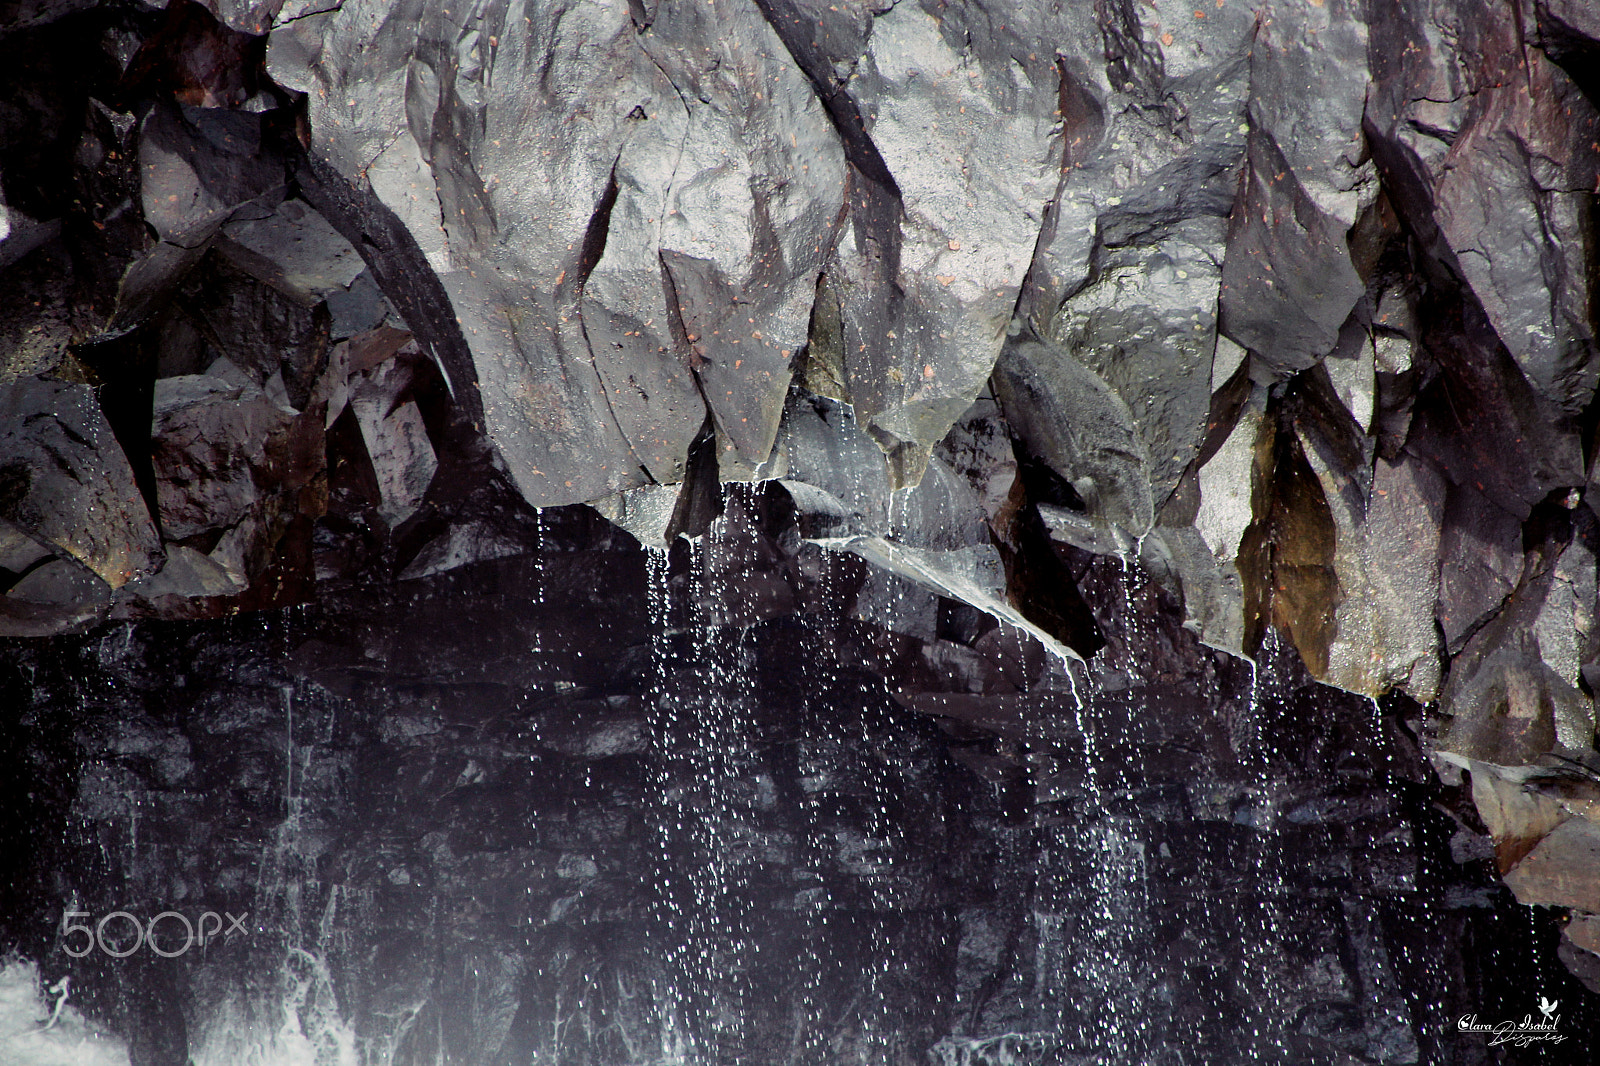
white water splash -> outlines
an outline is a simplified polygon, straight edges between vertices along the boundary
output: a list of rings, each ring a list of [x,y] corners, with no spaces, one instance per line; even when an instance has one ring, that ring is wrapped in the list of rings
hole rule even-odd
[[[59,986],[55,991],[41,986],[36,964],[14,959],[0,963],[0,1062],[8,1066],[129,1066],[127,1045],[86,1020],[70,1002],[70,986]]]

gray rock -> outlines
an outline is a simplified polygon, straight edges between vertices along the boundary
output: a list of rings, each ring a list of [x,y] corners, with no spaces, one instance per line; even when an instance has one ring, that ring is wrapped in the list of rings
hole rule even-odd
[[[277,17],[284,19],[303,16],[307,9],[331,5],[312,0],[203,0],[205,8],[222,24],[240,32],[255,35],[267,34]]]
[[[416,401],[405,397],[412,378],[411,368],[392,360],[353,376],[349,388],[349,406],[354,414],[377,479],[381,500],[377,513],[393,528],[408,519],[420,506],[439,464]]]
[[[8,637],[41,637],[87,630],[105,619],[112,601],[113,589],[77,561],[57,557],[37,566],[0,597],[0,635]]]
[[[1246,647],[1244,587],[1238,561],[1246,531],[1256,519],[1255,499],[1261,488],[1261,448],[1267,401],[1266,389],[1254,387],[1234,416],[1234,422],[1195,473],[1186,477],[1160,514],[1156,526],[1140,544],[1139,560],[1184,604],[1185,622],[1206,644],[1240,656],[1251,654]],[[1230,342],[1219,336],[1219,347]]]
[[[74,337],[72,302],[69,298],[71,263],[62,246],[45,241],[22,254],[19,246],[17,259],[0,270],[9,297],[0,308],[0,382],[48,373],[62,362]]]
[[[120,598],[136,598],[159,608],[161,599],[171,596],[185,598],[233,596],[248,588],[248,582],[209,556],[182,544],[168,544],[165,548],[167,556],[166,563],[158,573],[127,585],[120,593]]]
[[[1230,560],[1218,558],[1200,532],[1192,526],[1157,525],[1139,545],[1139,561],[1155,579],[1165,585],[1184,606],[1185,625],[1207,645],[1236,656],[1247,657],[1243,586],[1238,569]]]
[[[470,522],[462,525],[452,525],[448,532],[428,543],[399,575],[401,580],[410,580],[444,572],[474,562],[511,557],[525,552],[526,548],[523,543],[503,535],[487,524]]]
[[[1472,486],[1455,485],[1450,488],[1440,536],[1440,592],[1438,620],[1450,654],[1459,653],[1464,638],[1501,606],[1516,587],[1523,568],[1522,529],[1516,518],[1494,505]]]
[[[751,7],[663,0],[650,15],[650,31],[639,40],[681,101],[682,116],[646,129],[619,161],[618,178],[647,176],[650,188],[634,212],[651,261],[667,275],[651,282],[665,288],[689,348],[663,344],[689,363],[716,423],[719,462],[730,448],[738,463],[753,470],[767,460],[775,440],[796,353],[806,342],[819,272],[832,249],[845,194],[845,156],[826,111],[772,28]],[[638,311],[635,302],[605,300],[595,288],[594,297],[612,317]],[[590,281],[600,283],[608,264],[602,259]],[[656,356],[649,350],[633,362],[647,366]],[[621,224],[613,236],[626,240],[631,228]],[[658,317],[657,334],[667,341],[666,327]],[[671,152],[670,167],[653,162]]]
[[[104,609],[111,595],[110,587],[81,565],[69,560],[58,558],[45,563],[32,570],[6,592],[8,598],[22,603],[59,607],[77,607],[91,614]]]
[[[972,606],[1002,622],[1033,637],[1062,662],[1083,660],[1076,652],[1049,633],[1026,619],[1003,598],[1004,576],[1001,561],[993,548],[979,547],[941,552],[899,545],[880,537],[833,538],[813,541],[830,550],[842,550],[858,555],[882,570],[905,578],[937,594]]]
[[[1341,227],[1313,201],[1275,140],[1263,129],[1253,125],[1247,141],[1247,163],[1229,229],[1220,303],[1221,328],[1232,339],[1253,353],[1252,374],[1265,384],[1311,366],[1334,348],[1341,328],[1364,288],[1352,265]]]
[[[1216,325],[1214,309],[1220,276],[1225,225],[1221,219],[1203,217],[1173,224],[1154,244],[1106,249],[1096,257],[1094,280],[1067,301],[1053,324],[1052,339],[1117,392],[1131,412],[1150,459],[1150,493],[1157,508],[1175,488],[1185,468],[1197,457],[1206,429]]]
[[[388,321],[397,326],[402,325],[372,278],[370,271],[364,270],[352,280],[347,290],[331,292],[326,301],[330,316],[330,339],[336,341],[377,327]]]
[[[1589,912],[1600,911],[1600,880],[1596,879],[1595,872],[1600,870],[1600,825],[1585,818],[1570,818],[1545,835],[1527,856],[1504,875],[1505,881],[1523,904],[1567,907]]]
[[[996,401],[987,395],[979,398],[957,422],[935,449],[933,458],[967,480],[990,525],[998,534],[1002,534],[1013,509],[1017,482],[1017,465],[1007,426]]]
[[[663,551],[667,548],[669,533],[681,493],[674,488],[663,486],[646,486],[628,491],[590,504],[607,520],[625,530],[647,548]]]
[[[1534,560],[1504,607],[1468,641],[1453,661],[1440,698],[1441,710],[1452,717],[1438,739],[1442,749],[1475,759],[1506,766],[1529,765],[1558,745],[1569,750],[1584,751],[1593,744],[1595,725],[1592,700],[1544,660],[1538,637],[1538,620],[1557,580],[1554,560]]]
[[[347,290],[365,266],[353,246],[313,209],[299,199],[288,199],[279,204],[269,217],[239,219],[223,226],[219,251],[241,268],[308,307]]]
[[[1359,212],[1376,195],[1375,171],[1367,159],[1361,126],[1370,78],[1366,69],[1369,46],[1366,5],[1346,0],[1330,0],[1322,4],[1272,3],[1259,10],[1255,37],[1250,52],[1250,114],[1252,123],[1267,134],[1281,150],[1300,187],[1321,213],[1343,228],[1353,225]]]
[[[1072,26],[1068,39],[1090,40],[1098,33],[1104,44],[1103,56],[1070,55],[1063,65],[1062,119],[1065,150],[1059,193],[1041,234],[1023,310],[1041,332],[1063,302],[1092,274],[1091,256],[1097,243],[1109,248],[1157,243],[1170,225],[1201,216],[1227,217],[1237,184],[1234,169],[1243,149],[1242,123],[1249,96],[1249,55],[1254,26],[1246,11],[1228,7],[1204,12],[1200,19],[1183,13],[1171,24],[1165,13],[1132,5],[1107,5],[1096,10],[1098,26]]]
[[[108,331],[114,335],[132,330],[165,304],[189,270],[198,264],[222,225],[237,218],[267,218],[284,196],[286,164],[264,135],[261,115],[215,108],[186,107],[165,102],[153,108],[144,120],[137,139],[140,201],[146,223],[160,240],[124,272]]]
[[[808,488],[806,503],[797,498],[805,514],[826,514],[831,521],[848,523],[850,533],[886,533],[890,525],[889,507],[893,497],[881,453],[857,423],[852,408],[838,402],[796,395],[791,398],[780,441],[787,467],[787,481]]]
[[[275,437],[281,441],[288,433],[294,417],[275,406],[260,389],[205,374],[158,380],[156,384],[152,444],[162,530],[169,539],[179,540],[212,530],[227,529],[242,521],[274,486],[271,459]]]
[[[1000,349],[1036,244],[1045,206],[1056,186],[1064,147],[1055,124],[1060,82],[1049,25],[1020,4],[1012,17],[995,20],[971,5],[937,9],[902,3],[876,20],[865,54],[847,82],[862,125],[898,196],[885,215],[853,205],[849,231],[841,236],[839,276],[845,287],[844,356],[852,401],[895,467],[897,485],[915,483],[926,454],[981,391]],[[896,309],[883,300],[889,285],[905,296]]]
[[[924,477],[916,486],[892,490],[881,452],[847,406],[818,398],[808,398],[792,396],[780,438],[785,482],[803,515],[816,517],[829,527],[831,536],[854,534],[888,538],[898,545],[941,552],[989,545],[990,539],[984,508],[971,483],[938,459],[929,463]]]
[[[1552,54],[1562,51],[1577,52],[1580,56],[1600,41],[1600,14],[1582,0],[1541,0],[1536,5],[1540,46]]]
[[[1398,687],[1422,703],[1436,698],[1440,678],[1438,636],[1433,614],[1440,597],[1438,558],[1439,523],[1445,504],[1445,485],[1439,474],[1422,461],[1406,458],[1395,464],[1376,458],[1369,491],[1355,495],[1343,490],[1347,477],[1329,464],[1327,452],[1308,445],[1305,453],[1323,485],[1335,526],[1336,548],[1333,562],[1341,598],[1334,612],[1336,634],[1329,648],[1329,666],[1319,680],[1375,698]]]
[[[678,373],[679,390],[662,389],[686,351],[659,342],[670,333],[666,316],[637,305],[638,323],[613,323],[609,330],[652,359],[635,374],[651,403],[644,404],[623,375],[605,373],[584,330],[585,286],[608,241],[609,213],[620,201],[626,145],[675,138],[655,129],[681,121],[685,103],[646,53],[625,6],[549,9],[534,19],[512,18],[499,6],[460,28],[449,22],[382,19],[376,2],[300,19],[269,51],[269,66],[279,80],[311,94],[314,149],[339,174],[358,177],[411,232],[441,281],[475,366],[488,431],[525,496],[538,505],[592,500],[641,483],[651,467],[662,474],[681,460],[704,415],[689,377]],[[619,223],[632,220],[635,205],[645,233],[621,233],[613,268],[624,277],[640,257],[633,244],[663,222],[662,188],[655,204],[623,202]],[[525,100],[518,108],[487,108],[489,85]],[[620,341],[601,338],[608,361]],[[636,406],[644,412],[640,420],[618,418]],[[616,295],[627,298],[644,292],[635,285]]]
[[[1041,341],[1020,338],[1008,345],[994,374],[996,393],[1009,424],[1028,450],[1074,489],[1084,503],[1087,525],[1125,549],[1151,528],[1153,516],[1149,451],[1136,418],[1124,400],[1106,382],[1063,349]]]
[[[291,406],[304,407],[327,357],[330,330],[329,313],[319,302],[284,292],[285,286],[272,280],[283,275],[258,258],[254,264],[266,278],[238,267],[219,247],[181,284],[174,301],[183,318],[199,340],[198,351],[180,361],[200,364],[208,371],[220,357],[240,369],[251,384],[264,388],[275,375],[282,376]],[[163,362],[174,363],[173,357],[163,354]]]
[[[20,575],[36,564],[51,556],[51,549],[10,523],[0,519],[0,569],[10,571],[12,575]]]
[[[1334,391],[1359,428],[1365,433],[1371,431],[1376,412],[1377,384],[1376,373],[1377,355],[1371,334],[1359,314],[1353,314],[1341,330],[1339,341],[1323,362]],[[1402,355],[1386,348],[1385,369],[1393,373],[1392,366],[1402,370],[1409,368],[1409,351]]]
[[[207,241],[219,228],[243,210],[258,217],[268,217],[283,197],[284,165],[264,140],[260,115],[210,108],[184,108],[168,105],[155,107],[145,119],[139,138],[141,201],[145,219],[162,241],[190,249]]]
[[[59,235],[61,229],[59,220],[42,222],[31,219],[22,213],[6,206],[0,197],[0,270],[5,268]]]
[[[1542,658],[1559,677],[1574,689],[1583,690],[1584,682],[1582,665],[1591,660],[1596,633],[1596,610],[1600,603],[1596,585],[1596,559],[1592,548],[1581,538],[1575,538],[1562,552],[1556,563],[1549,592],[1533,625],[1533,632]],[[1590,724],[1565,733],[1558,722],[1558,740],[1567,747],[1583,751],[1591,742],[1593,731],[1593,708],[1589,712]]]
[[[1566,415],[1581,412],[1593,395],[1600,373],[1587,307],[1591,268],[1583,234],[1585,205],[1595,186],[1595,157],[1590,146],[1600,134],[1600,115],[1558,66],[1534,51],[1512,83],[1482,87],[1472,123],[1451,145],[1436,185],[1437,217],[1443,234],[1499,336],[1536,389]]]
[[[1235,423],[1212,456],[1199,468],[1197,479],[1199,498],[1193,524],[1214,556],[1220,561],[1229,562],[1237,557],[1245,531],[1255,517],[1254,500],[1257,479],[1257,452],[1266,415],[1267,398],[1264,391],[1257,386],[1250,394]]]
[[[88,386],[32,377],[0,384],[0,488],[0,518],[80,564],[114,589],[157,569],[161,555],[155,529],[127,461]]]

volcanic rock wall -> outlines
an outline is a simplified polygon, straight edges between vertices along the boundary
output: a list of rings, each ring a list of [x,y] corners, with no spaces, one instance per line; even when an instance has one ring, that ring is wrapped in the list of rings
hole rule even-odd
[[[1073,686],[1054,661],[982,615],[852,557],[796,542],[784,489],[733,487],[711,535],[652,556],[585,507],[546,510],[536,552],[472,563],[426,579],[328,589],[307,607],[198,621],[118,623],[89,634],[0,645],[0,746],[27,772],[1,780],[0,941],[18,946],[51,981],[72,977],[71,1007],[127,1040],[131,1066],[366,1060],[386,1066],[695,1063],[910,1066],[1190,1066],[1258,1062],[1470,1066],[1508,1061],[1456,1019],[1521,1017],[1535,992],[1560,1003],[1561,1046],[1522,1061],[1591,1061],[1600,1051],[1600,1001],[1560,968],[1558,916],[1520,906],[1499,882],[1467,788],[1439,786],[1415,740],[1422,709],[1400,697],[1370,701],[1310,680],[1293,649],[1272,637],[1255,667],[1197,644],[1161,591],[1113,558],[1082,555],[1074,572],[1109,640]],[[164,951],[71,958],[80,938],[61,935],[61,911],[248,915],[247,932],[187,952],[180,922],[162,922]],[[15,1048],[0,1013],[0,1058]]]
[[[1374,697],[1395,690],[1435,708],[1439,772],[1468,771],[1509,882],[1524,900],[1600,912],[1593,699],[1597,675],[1595,333],[1599,19],[1581,0],[1142,4],[1129,0],[821,5],[802,0],[519,4],[228,2],[166,6],[39,0],[0,11],[0,586],[0,628],[17,637],[78,632],[112,619],[193,618],[304,602],[337,583],[420,577],[525,550],[540,507],[588,503],[649,544],[705,531],[729,481],[779,481],[808,541],[854,554],[1027,632],[1062,655],[1089,655],[1103,639],[1066,562],[1082,553],[1137,558],[1207,644],[1248,657],[1281,630],[1319,681]],[[1567,953],[1595,980],[1594,940]]]

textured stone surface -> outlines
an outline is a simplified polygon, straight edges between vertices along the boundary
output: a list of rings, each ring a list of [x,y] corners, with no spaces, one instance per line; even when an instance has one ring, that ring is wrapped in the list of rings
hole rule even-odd
[[[542,543],[545,508],[586,503],[669,559],[682,593],[684,540],[710,542],[717,580],[693,601],[720,625],[762,625],[804,611],[836,611],[873,630],[874,660],[897,679],[958,678],[962,698],[1043,683],[1056,658],[1082,657],[1108,692],[1171,668],[1170,649],[1115,667],[1146,618],[1123,608],[1146,586],[1165,631],[1261,663],[1290,648],[1316,680],[1379,700],[1433,700],[1415,726],[1447,779],[1463,761],[1519,782],[1592,758],[1600,650],[1595,404],[1596,20],[1575,0],[1213,3],[1186,9],[1136,2],[745,0],[439,4],[177,1],[163,8],[28,3],[0,18],[0,618],[26,636],[274,608],[511,562]],[[1034,1045],[1019,1014],[1009,1052],[997,1031],[946,1034],[940,1055],[1088,1053]],[[1373,1029],[1341,1052],[1374,1060],[1412,1055],[1405,1032]],[[1549,845],[1540,883],[1583,884],[1585,849]],[[1035,779],[1066,795],[1084,784],[1041,752]],[[1338,1010],[1313,1009],[1301,1021],[1319,1040],[1338,1029]],[[987,729],[1007,715],[947,699]],[[1018,763],[971,762],[1003,785]],[[1369,946],[1371,917],[1337,917]],[[591,516],[596,542],[624,535]],[[862,829],[852,868],[871,866]]]
[[[89,387],[41,378],[23,378],[0,387],[0,466],[4,479],[0,518],[64,555],[76,559],[114,589],[157,568],[160,560],[159,541],[126,459],[121,453]]]
[[[1123,552],[1149,529],[1153,521],[1149,450],[1127,403],[1110,385],[1063,348],[1036,340],[1020,339],[1008,348],[994,376],[998,399],[1022,446],[1072,489],[1081,518],[1068,509],[1054,508],[1063,530],[1084,529],[1083,533],[1061,532],[1062,539],[1082,538],[1090,550]]]
[[[1070,1062],[1232,1062],[1290,1054],[1298,1061],[1494,1062],[1455,1019],[1528,1012],[1531,984],[1561,1002],[1568,1049],[1592,1050],[1594,1006],[1577,982],[1539,964],[1513,932],[1559,938],[1553,916],[1519,906],[1484,858],[1453,862],[1447,843],[1471,811],[1463,794],[1438,789],[1399,717],[1305,677],[1287,645],[1263,653],[1261,675],[1199,646],[1138,577],[1100,607],[1122,639],[1068,687],[1064,674],[933,595],[892,597],[852,554],[821,552],[793,537],[774,487],[731,490],[709,535],[654,557],[582,508],[550,509],[512,557],[395,584],[348,587],[305,609],[199,623],[135,623],[68,641],[12,643],[0,663],[0,694],[29,713],[0,722],[7,744],[39,769],[19,803],[32,827],[0,928],[41,951],[49,978],[71,973],[77,1007],[135,1047],[206,1059],[344,1044],[392,1048],[395,1060],[634,1062],[631,1047],[677,1046],[687,1061],[960,1063],[974,1052],[1016,1047]],[[129,994],[126,971],[97,957],[65,963],[50,921],[74,892],[82,908],[250,910],[249,933],[141,969],[159,995]],[[788,590],[788,607],[756,622],[735,616],[757,598],[757,577]],[[1122,581],[1116,559],[1085,585]],[[289,1029],[240,1024],[264,1013]]]
[[[293,416],[274,405],[261,390],[204,374],[163,379],[157,383],[154,402],[153,453],[163,534],[176,541],[213,529],[225,529],[238,523],[258,502],[262,489],[270,483],[268,449],[273,435],[286,433]]]
[[[1222,270],[1221,327],[1230,338],[1254,353],[1251,372],[1265,383],[1311,367],[1335,347],[1341,327],[1361,293],[1361,282],[1350,262],[1342,227],[1323,211],[1307,191],[1279,145],[1268,133],[1253,127],[1247,142],[1246,162],[1229,227],[1227,254]]]

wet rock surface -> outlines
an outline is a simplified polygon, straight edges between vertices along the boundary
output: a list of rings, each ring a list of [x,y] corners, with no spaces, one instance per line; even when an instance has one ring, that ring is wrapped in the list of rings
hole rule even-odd
[[[1528,797],[1594,780],[1597,613],[1595,199],[1600,183],[1600,32],[1585,5],[1568,0],[1155,4],[1013,0],[830,5],[801,0],[457,6],[173,1],[166,6],[33,2],[0,10],[0,395],[0,636],[82,647],[115,632],[300,607],[332,617],[374,597],[517,566],[543,549],[543,509],[589,506],[562,543],[632,567],[628,596],[645,595],[626,537],[673,555],[671,593],[708,634],[685,661],[785,618],[866,626],[849,669],[915,695],[901,706],[1007,737],[1057,656],[1104,679],[1141,624],[1182,653],[1174,692],[1206,672],[1291,660],[1326,687],[1304,713],[1418,705],[1417,795],[1471,794],[1518,899],[1571,912],[1560,960],[1593,986],[1596,857],[1581,804],[1556,817]],[[903,1029],[940,1062],[1091,1054],[1049,1042],[1037,997],[1001,1042],[923,1016]],[[1105,837],[1102,875],[1156,839],[1102,808],[1063,822]],[[741,540],[711,593],[682,553],[717,529],[762,530]],[[630,666],[600,700],[669,705],[668,690]],[[1112,605],[1123,569],[1165,599],[1160,622]],[[1412,1045],[1368,1027],[1355,1059],[1401,1061]],[[1196,688],[1184,721],[1217,714],[1233,696]],[[1348,1011],[1306,1006],[1304,1032],[1334,1032]],[[1009,977],[949,994],[992,1002]],[[280,655],[273,676],[315,679]],[[435,735],[394,724],[379,742]],[[771,709],[749,695],[753,737]]]
[[[7,848],[21,859],[5,890],[6,935],[42,960],[47,980],[71,973],[75,1008],[125,1038],[133,1062],[248,1061],[251,1054],[377,1054],[386,1062],[656,1062],[663,1047],[697,1062],[978,1062],[1006,1047],[1018,1062],[1515,1062],[1455,1028],[1460,1015],[1521,1017],[1531,986],[1563,1005],[1558,1062],[1592,1055],[1595,1002],[1557,961],[1554,913],[1521,909],[1495,872],[1531,902],[1583,907],[1583,885],[1549,875],[1582,827],[1591,785],[1569,775],[1506,785],[1504,806],[1545,804],[1560,828],[1513,857],[1499,806],[1479,795],[1500,845],[1491,852],[1467,789],[1440,787],[1417,740],[1422,708],[1399,697],[1377,704],[1312,682],[1287,644],[1271,641],[1258,674],[1180,629],[1181,612],[1146,579],[1084,554],[1080,576],[1112,641],[1074,681],[1015,631],[855,559],[797,541],[783,490],[735,490],[705,540],[653,556],[584,509],[547,511],[521,554],[387,586],[348,586],[315,606],[215,621],[125,623],[86,637],[7,645],[7,742],[30,771],[8,785]],[[245,932],[181,954],[67,957],[59,910],[248,914]],[[158,945],[178,953],[184,930],[170,918]],[[1570,925],[1563,951],[1588,951]]]

